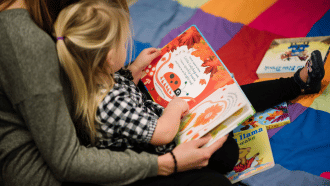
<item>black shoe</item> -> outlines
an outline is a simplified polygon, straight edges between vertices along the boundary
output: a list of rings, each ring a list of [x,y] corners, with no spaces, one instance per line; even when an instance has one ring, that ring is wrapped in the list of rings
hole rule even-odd
[[[300,75],[300,71],[304,68],[300,68],[294,75],[294,79],[295,81],[299,86],[304,94],[309,94],[318,93],[321,89],[321,82],[325,74],[324,65],[321,54],[319,50],[316,50],[311,53],[311,56],[306,63],[307,68],[308,72],[308,78],[306,83],[301,80]]]

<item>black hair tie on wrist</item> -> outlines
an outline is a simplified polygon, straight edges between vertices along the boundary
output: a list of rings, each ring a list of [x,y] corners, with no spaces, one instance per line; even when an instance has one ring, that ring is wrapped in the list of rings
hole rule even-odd
[[[174,173],[177,173],[177,168],[178,170],[177,165],[177,161],[175,156],[171,150],[170,153],[172,155],[174,162],[175,166],[174,169]]]

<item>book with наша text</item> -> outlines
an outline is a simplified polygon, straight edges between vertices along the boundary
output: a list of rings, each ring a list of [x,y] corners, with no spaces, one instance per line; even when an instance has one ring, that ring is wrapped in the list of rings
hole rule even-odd
[[[234,132],[234,138],[237,142],[239,147],[239,159],[233,170],[226,175],[229,180],[233,183],[240,181],[254,175],[272,168],[275,164],[273,156],[266,127],[262,125],[258,126],[259,127],[238,132]]]
[[[231,75],[225,66],[195,25],[193,25],[161,49],[161,55],[148,65],[144,71],[141,80],[153,100],[164,107],[170,102],[173,96],[176,96],[186,100],[189,105],[190,111],[182,120],[178,134],[176,138],[178,144],[201,137],[210,132],[213,138],[204,146],[208,146],[221,137],[227,134],[235,128],[242,122],[254,114],[255,111],[236,81]]]

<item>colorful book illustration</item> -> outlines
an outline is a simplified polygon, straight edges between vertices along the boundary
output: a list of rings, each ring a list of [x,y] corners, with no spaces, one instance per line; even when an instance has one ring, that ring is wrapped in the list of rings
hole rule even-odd
[[[155,102],[165,107],[174,96],[184,99],[189,104],[190,112],[187,116],[183,118],[177,138],[177,142],[180,143],[199,138],[210,132],[214,139],[218,139],[231,131],[235,128],[242,122],[254,114],[255,111],[238,84],[202,35],[196,26],[193,25],[173,40],[162,49],[162,54],[149,65],[144,71],[141,79],[149,93]],[[211,140],[206,146],[212,143]]]
[[[262,112],[258,112],[244,122],[239,126],[235,128],[233,132],[238,132],[254,128],[260,125],[262,125],[266,126],[267,130],[277,128],[285,125],[290,123],[290,119],[288,111],[288,107],[287,102],[284,102],[280,104],[266,110]]]
[[[275,165],[273,155],[270,144],[266,127],[261,125],[255,128],[234,133],[234,138],[237,142],[239,146],[239,159],[237,163],[232,171],[226,175],[231,182],[235,183],[242,180],[259,173],[271,168]]]
[[[256,72],[259,78],[271,78],[290,77],[300,68],[304,67],[305,63],[310,57],[311,53],[315,50],[319,50],[323,58],[326,59],[329,50],[330,44],[330,36],[322,36],[320,37],[306,37],[296,38],[276,39],[272,42],[270,46],[260,64]]]

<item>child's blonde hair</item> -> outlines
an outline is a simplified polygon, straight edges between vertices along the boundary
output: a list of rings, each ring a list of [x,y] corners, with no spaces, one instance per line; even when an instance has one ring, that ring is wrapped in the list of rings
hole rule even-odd
[[[56,42],[60,62],[67,74],[71,82],[75,105],[75,122],[78,133],[82,134],[92,145],[95,145],[96,139],[96,112],[98,104],[105,97],[101,93],[101,90],[107,90],[102,92],[107,92],[114,86],[114,80],[112,74],[109,74],[109,70],[114,73],[107,61],[107,56],[110,50],[114,50],[113,54],[117,54],[122,41],[128,40],[127,44],[132,42],[129,23],[129,13],[116,4],[111,4],[102,0],[83,0],[64,9],[60,13],[54,25],[55,37],[64,37]],[[119,58],[119,55],[111,57]]]

